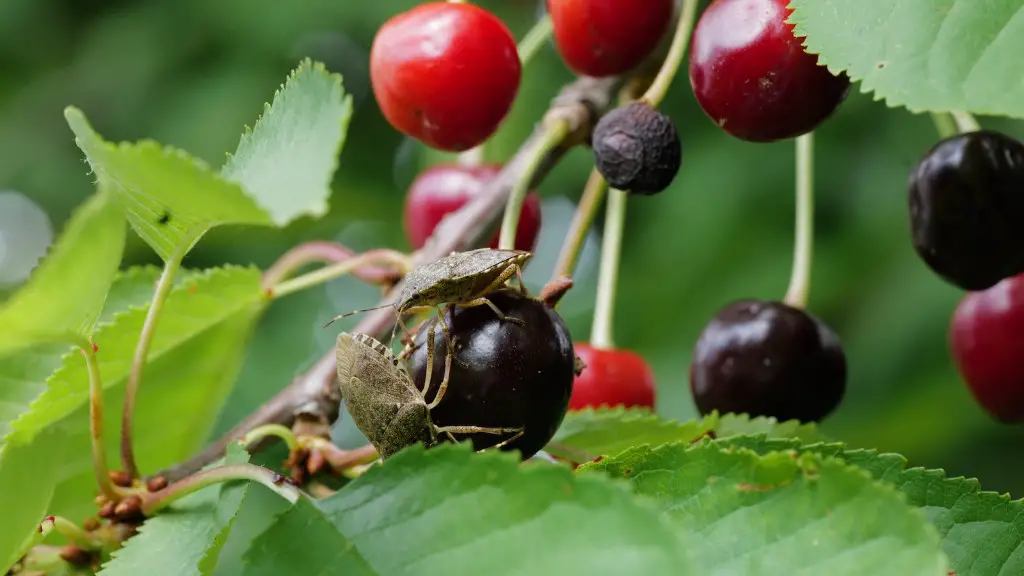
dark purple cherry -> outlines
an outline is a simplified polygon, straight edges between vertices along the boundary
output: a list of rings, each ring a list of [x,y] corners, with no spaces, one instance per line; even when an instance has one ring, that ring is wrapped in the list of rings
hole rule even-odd
[[[820,421],[837,407],[845,392],[847,371],[845,354],[838,337],[828,326],[807,312],[780,302],[741,299],[724,307],[704,329],[695,346],[690,372],[691,388],[694,400],[702,415],[716,410],[720,413],[745,413],[751,416],[773,417],[779,420]]]
[[[919,162],[909,178],[909,211],[913,244],[918,254],[933,271],[949,282],[966,290],[985,290],[1005,278],[1024,272],[1024,143],[999,132],[984,130],[952,136],[939,142]]]

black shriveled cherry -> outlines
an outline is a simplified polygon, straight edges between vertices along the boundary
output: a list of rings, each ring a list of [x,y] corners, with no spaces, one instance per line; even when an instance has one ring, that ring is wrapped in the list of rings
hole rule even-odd
[[[667,188],[678,173],[682,158],[681,144],[677,130],[669,117],[643,102],[635,102],[615,109],[600,118],[593,131],[592,144],[596,167],[611,187],[638,195],[653,195]]]
[[[525,325],[501,319],[487,306],[464,307],[452,306],[442,315],[455,342],[449,384],[443,400],[430,413],[436,426],[522,427],[526,430],[520,438],[502,447],[503,450],[519,449],[524,459],[532,456],[552,438],[568,409],[575,373],[575,357],[571,337],[563,321],[553,309],[514,290],[501,290],[487,296],[507,316],[521,320]],[[447,348],[441,327],[436,322],[431,324],[435,337],[432,381],[426,397],[428,402],[433,400],[441,380]],[[419,330],[413,341],[416,348],[408,360],[408,365],[417,387],[422,387],[425,378],[428,330]],[[482,433],[469,435],[476,450],[496,445],[509,437]],[[465,440],[465,435],[455,435],[457,440]]]
[[[707,115],[726,132],[740,139],[755,142],[767,142],[795,137],[809,132],[831,116],[848,94],[850,83],[845,73],[835,76],[817,62],[817,56],[807,53],[802,45],[803,39],[794,37],[794,26],[785,22],[791,13],[788,0],[714,0],[702,14],[693,32],[690,54],[689,78],[697,100]]]
[[[837,407],[845,392],[847,370],[845,354],[837,335],[819,319],[804,311],[781,302],[740,300],[724,307],[703,330],[695,347],[690,371],[691,389],[695,403],[703,415],[715,410],[721,413],[744,413],[754,416],[774,417],[779,420],[820,421]]]
[[[1024,272],[1024,143],[999,132],[984,130],[956,135],[941,141],[922,158],[909,178],[909,210],[913,244],[918,254],[931,269],[949,282],[966,290],[985,290],[1003,279]]]

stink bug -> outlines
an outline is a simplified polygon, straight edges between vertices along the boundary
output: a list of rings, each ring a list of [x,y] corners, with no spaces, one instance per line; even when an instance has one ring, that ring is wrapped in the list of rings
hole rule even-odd
[[[435,426],[430,417],[430,410],[442,402],[448,383],[451,354],[446,357],[444,377],[433,400],[428,404],[424,396],[429,388],[429,380],[425,381],[423,389],[417,389],[409,373],[388,347],[366,334],[341,333],[337,339],[336,361],[339,386],[348,411],[357,426],[385,459],[407,446],[420,441],[429,446],[436,444],[438,436],[443,433],[454,441],[454,434],[484,433],[489,434],[515,434],[497,446],[505,445],[522,435],[523,428],[494,428],[474,426]]]

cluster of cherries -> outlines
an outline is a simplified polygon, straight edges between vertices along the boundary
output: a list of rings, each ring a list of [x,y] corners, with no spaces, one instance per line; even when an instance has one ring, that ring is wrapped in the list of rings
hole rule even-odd
[[[1024,382],[1017,386],[1022,361],[1011,358],[1010,342],[1024,335],[1024,278],[1024,263],[1024,229],[1014,225],[1024,211],[1024,146],[1004,135],[980,130],[945,139],[922,160],[910,183],[910,205],[914,244],[924,261],[945,278],[968,290],[989,289],[968,295],[955,314],[952,342],[958,363],[980,402],[1002,419],[1024,418]],[[463,2],[430,2],[393,17],[379,30],[370,53],[373,92],[385,117],[397,130],[438,150],[463,153],[484,143],[501,126],[518,93],[522,66],[512,34],[498,18],[483,8]],[[689,52],[689,81],[700,106],[714,123],[731,136],[750,142],[772,142],[807,135],[829,118],[846,98],[851,83],[845,74],[833,75],[805,50],[788,20],[788,0],[713,0],[696,21]],[[439,406],[435,419],[442,424],[448,412],[490,411],[489,418],[514,421],[553,432],[565,410],[604,405],[654,407],[655,387],[650,366],[634,352],[579,343],[567,349],[559,342],[568,335],[556,314],[525,327],[551,334],[526,338],[509,335],[519,324],[498,323],[482,309],[448,311],[453,336],[463,344],[455,359],[446,407]],[[699,412],[720,411],[819,422],[837,407],[846,389],[847,359],[835,332],[799,304],[749,298],[723,306],[700,335],[693,352],[689,383]],[[576,74],[595,77],[629,74],[654,57],[675,19],[675,0],[649,0],[638,10],[630,0],[547,0],[555,45],[565,64]],[[595,129],[592,144],[597,168],[613,187],[644,195],[660,192],[673,180],[680,163],[679,140],[671,123],[663,114],[636,102],[608,112]],[[454,163],[432,167],[418,176],[407,193],[404,218],[407,237],[419,249],[443,217],[464,205],[497,175],[501,165]],[[532,251],[541,223],[540,198],[532,191],[523,205],[515,238],[515,249]],[[508,377],[538,397],[522,406],[513,398],[494,399],[492,390],[509,390]],[[540,363],[558,363],[557,381],[527,377]],[[658,160],[623,181],[618,171],[635,158]],[[565,366],[575,352],[585,367],[565,384]],[[530,317],[529,302],[508,295],[506,305]],[[544,442],[536,438],[518,446],[531,454]],[[413,374],[423,373],[424,358],[412,357]],[[545,401],[557,407],[549,412],[539,408]],[[458,380],[482,383],[461,387]],[[653,122],[656,129],[635,129]]]

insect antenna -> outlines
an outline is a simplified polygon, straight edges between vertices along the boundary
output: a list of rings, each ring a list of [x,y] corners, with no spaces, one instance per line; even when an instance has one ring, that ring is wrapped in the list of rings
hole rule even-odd
[[[354,315],[366,312],[371,311],[377,310],[389,307],[393,307],[391,303],[382,305],[370,308],[354,310],[340,315],[336,316],[332,319],[323,325],[322,328],[326,328],[335,322],[341,319]]]

